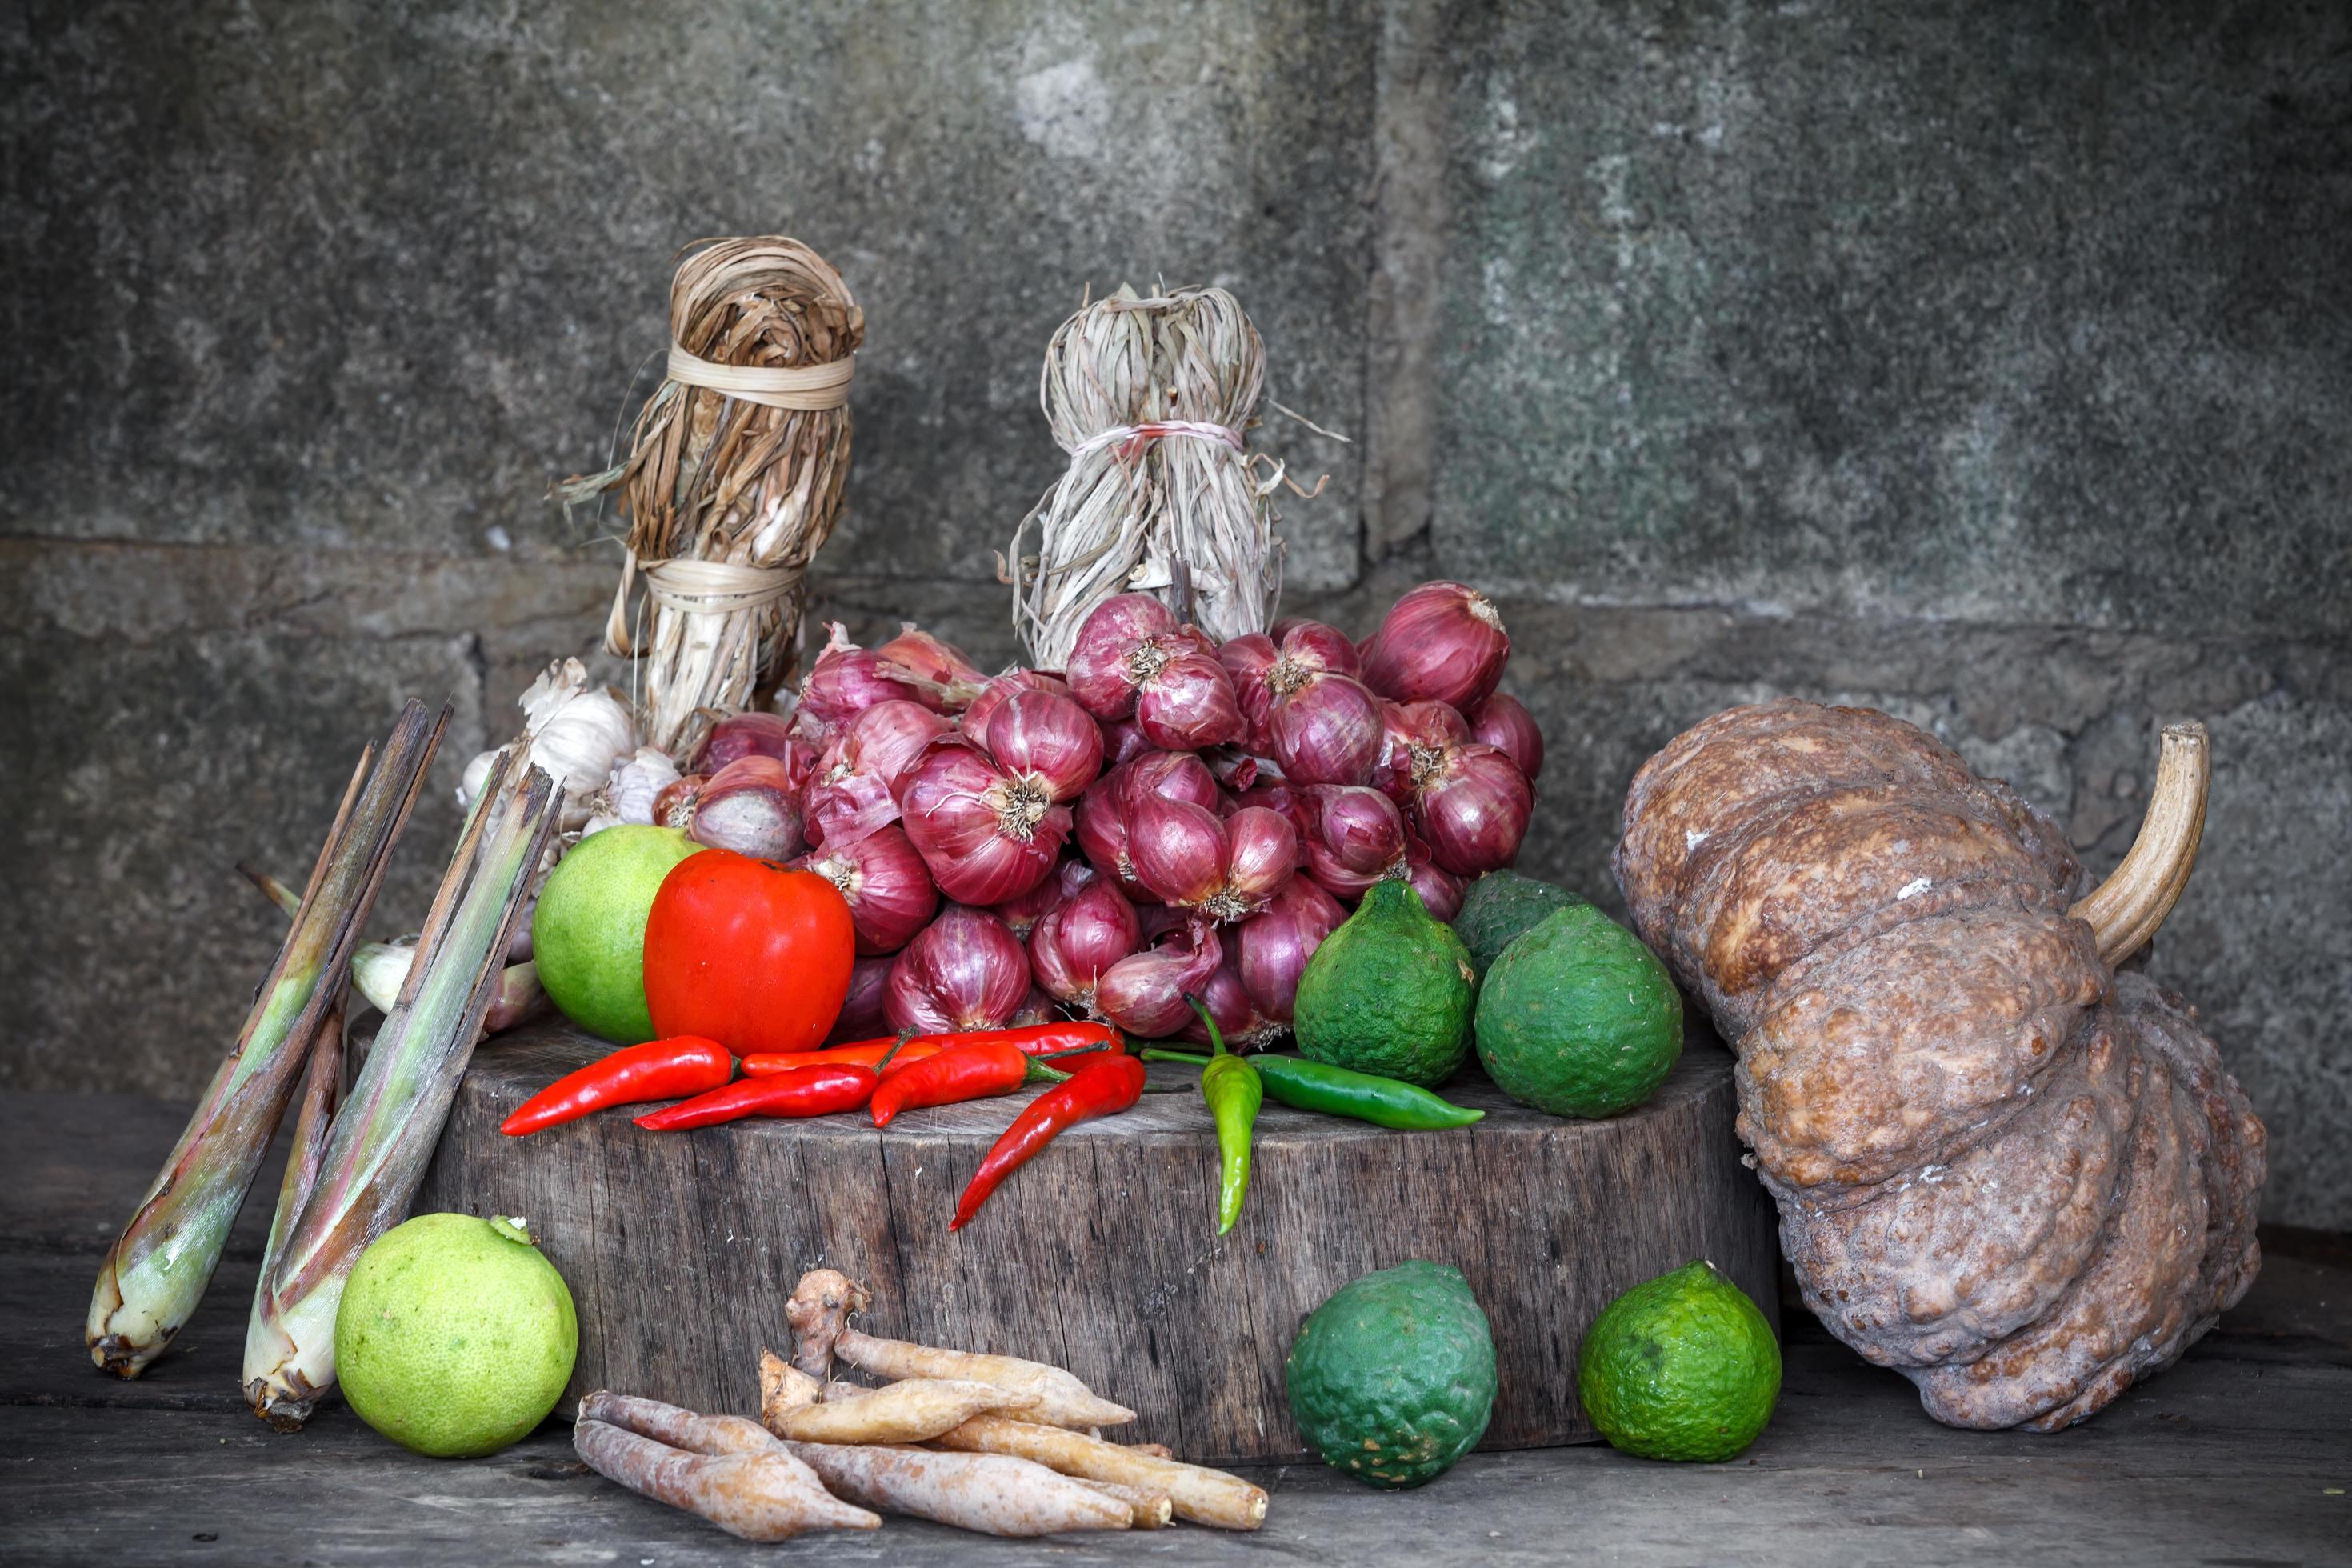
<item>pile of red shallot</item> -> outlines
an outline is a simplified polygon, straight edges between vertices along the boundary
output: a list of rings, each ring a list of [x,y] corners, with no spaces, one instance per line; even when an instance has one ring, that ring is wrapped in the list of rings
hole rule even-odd
[[[1306,961],[1374,880],[1409,879],[1435,917],[1453,918],[1466,879],[1513,862],[1528,823],[1543,742],[1525,706],[1496,689],[1511,646],[1492,604],[1460,583],[1414,587],[1360,646],[1329,626],[1297,618],[1218,646],[1142,593],[1110,598],[1083,626],[1066,671],[983,675],[958,650],[915,627],[871,650],[851,645],[838,624],[803,684],[793,717],[747,711],[719,722],[693,772],[661,791],[654,816],[704,842],[793,864],[832,879],[849,903],[861,956],[835,1038],[980,1029],[1084,1011],[1146,1038],[1204,1034],[1185,996],[1200,995],[1227,1039],[1246,1049],[1285,1033]]]

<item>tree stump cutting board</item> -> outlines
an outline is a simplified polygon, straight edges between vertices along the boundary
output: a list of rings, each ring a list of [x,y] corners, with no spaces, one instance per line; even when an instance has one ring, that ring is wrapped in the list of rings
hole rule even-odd
[[[1139,1414],[1121,1440],[1160,1442],[1199,1463],[1276,1462],[1307,1454],[1287,1414],[1283,1363],[1302,1317],[1361,1273],[1418,1257],[1461,1268],[1492,1322],[1500,1394],[1482,1447],[1535,1447],[1593,1437],[1573,1391],[1576,1347],[1594,1315],[1622,1289],[1701,1256],[1726,1270],[1777,1323],[1777,1254],[1772,1208],[1739,1156],[1729,1053],[1696,1026],[1678,1068],[1649,1105],[1609,1121],[1564,1121],[1515,1105],[1471,1066],[1445,1092],[1489,1114],[1469,1129],[1405,1134],[1267,1104],[1259,1121],[1248,1205],[1232,1234],[1216,1237],[1214,1133],[1197,1092],[1148,1096],[1129,1113],[1071,1129],[1004,1184],[963,1232],[946,1229],[959,1194],[1028,1095],[905,1113],[880,1133],[861,1115],[647,1134],[617,1110],[520,1139],[502,1138],[497,1125],[530,1093],[610,1047],[558,1023],[527,1026],[477,1052],[415,1209],[523,1215],[572,1288],[581,1323],[579,1363],[564,1406],[600,1385],[709,1411],[755,1412],[757,1352],[764,1342],[790,1353],[782,1304],[802,1271],[823,1264],[872,1289],[869,1332],[1050,1361]],[[1195,1069],[1155,1063],[1153,1084],[1188,1084]]]

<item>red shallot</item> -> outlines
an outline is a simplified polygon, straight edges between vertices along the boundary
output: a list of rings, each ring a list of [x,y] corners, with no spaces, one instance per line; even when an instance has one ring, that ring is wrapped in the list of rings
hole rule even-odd
[[[872,1039],[888,1032],[884,1005],[888,978],[895,963],[894,956],[858,957],[853,963],[850,984],[845,1004],[823,1043],[826,1046]]]
[[[1496,747],[1509,756],[1531,784],[1539,776],[1544,756],[1544,742],[1532,715],[1519,700],[1507,693],[1496,692],[1467,716],[1473,740]]]
[[[1468,724],[1455,710],[1442,702],[1425,700],[1402,704],[1387,703],[1381,707],[1382,739],[1372,783],[1401,805],[1412,800],[1417,755],[1467,742],[1471,738]]]
[[[1022,1006],[1032,989],[1027,955],[1003,921],[983,910],[950,904],[900,952],[892,966],[885,994],[885,1016],[891,1030],[929,1035],[1004,1027]]]
[[[1096,877],[1066,895],[1059,904],[1038,921],[1028,940],[1028,952],[1036,980],[1051,995],[1066,1003],[1092,1007],[1100,976],[1113,964],[1137,952],[1143,941],[1136,910],[1109,877]]]
[[[1361,678],[1375,691],[1400,703],[1430,699],[1466,710],[1480,704],[1495,689],[1509,653],[1510,642],[1493,603],[1461,583],[1440,581],[1423,584],[1408,592],[1391,608],[1363,650]]]
[[[1145,1038],[1165,1038],[1178,1032],[1193,1015],[1186,997],[1203,987],[1222,962],[1223,947],[1215,930],[1205,926],[1187,926],[1167,934],[1152,946],[1117,962],[1103,973],[1096,987],[1095,1010],[1124,1032]]]
[[[1231,952],[1196,994],[1216,1025],[1218,1035],[1231,1049],[1244,1053],[1262,1049],[1287,1031],[1287,1022],[1267,1016],[1245,986]],[[1196,1014],[1179,1032],[1181,1038],[1206,1045],[1212,1040],[1207,1026]]]
[[[1280,1024],[1289,1022],[1298,981],[1310,957],[1324,938],[1346,920],[1347,911],[1337,900],[1308,878],[1295,878],[1269,903],[1265,910],[1239,925],[1234,938],[1240,980],[1260,1013]]]
[[[1471,877],[1508,866],[1515,860],[1530,819],[1533,801],[1530,786],[1516,763],[1500,749],[1475,742],[1413,753],[1413,809],[1435,865],[1457,876]]]
[[[707,847],[727,848],[759,858],[780,859],[799,854],[802,848],[803,818],[797,794],[785,765],[772,756],[755,754],[740,757],[709,776],[693,795],[690,805],[681,805],[672,812],[672,826],[684,826],[690,838]],[[674,820],[680,811],[690,819],[681,825]]]
[[[1070,697],[1045,690],[1020,690],[994,708],[982,738],[986,749],[1001,768],[1044,787],[1056,805],[1073,801],[1100,773],[1103,745],[1101,732],[1095,720]]]
[[[1127,830],[1118,798],[1118,773],[1105,775],[1083,792],[1075,812],[1076,840],[1087,861],[1102,877],[1116,883],[1126,896],[1139,901],[1150,899],[1150,893],[1135,878],[1133,864],[1129,857]]]
[[[904,770],[929,742],[950,731],[950,722],[911,700],[892,698],[861,710],[844,724],[827,744],[802,795],[810,844],[821,849],[851,842],[898,817],[895,786]]]
[[[1132,714],[1144,735],[1154,744],[1169,750],[1190,750],[1245,740],[1246,727],[1229,675],[1197,629],[1177,626],[1168,607],[1146,594],[1115,595],[1096,608],[1080,629],[1066,673],[1074,699],[1099,720],[1117,721]]]
[[[876,703],[895,699],[920,701],[929,708],[940,704],[938,689],[920,677],[884,658],[878,651],[862,648],[848,640],[844,625],[829,623],[829,640],[803,680],[800,690],[800,712],[825,724],[839,725]]]
[[[1268,713],[1267,736],[1273,757],[1289,782],[1304,784],[1360,784],[1370,781],[1383,751],[1382,701],[1360,681],[1343,674],[1307,671],[1294,678],[1286,673],[1286,661],[1276,661],[1271,679],[1274,693]]]
[[[1402,814],[1385,794],[1366,786],[1318,785],[1302,792],[1302,856],[1307,873],[1328,891],[1350,900],[1360,896],[1373,881],[1391,874],[1406,852],[1406,828]]]
[[[1001,703],[1021,690],[1045,690],[1068,697],[1068,685],[1056,676],[1025,668],[1015,668],[988,680],[961,713],[960,721],[964,731],[974,739],[984,739],[988,721]]]
[[[1429,849],[1419,837],[1408,832],[1406,860],[1401,873],[1392,869],[1391,874],[1408,881],[1419,895],[1427,911],[1437,921],[1450,922],[1460,912],[1466,887],[1462,879],[1438,867],[1432,861]]]
[[[1129,857],[1142,885],[1169,905],[1196,910],[1213,921],[1229,922],[1256,912],[1292,877],[1299,854],[1297,831],[1288,818],[1266,808],[1243,807],[1223,821],[1207,806],[1158,794],[1141,793],[1124,805]]]
[[[903,622],[901,634],[877,647],[874,654],[893,666],[936,687],[940,710],[953,713],[963,710],[982,690],[988,680],[961,650],[911,624]]]
[[[892,823],[857,839],[806,856],[794,866],[825,877],[840,889],[850,909],[859,955],[895,953],[930,921],[938,908],[938,892],[924,861],[898,826]]]
[[[1105,763],[1106,768],[1122,763],[1154,748],[1132,716],[1114,721],[1097,721],[1103,735]]]
[[[802,786],[815,765],[819,750],[794,731],[794,721],[778,714],[757,710],[728,715],[714,725],[695,770],[709,774],[742,757],[756,754],[771,756],[783,763],[796,789]]]
[[[966,738],[945,734],[929,743],[898,776],[896,795],[908,834],[943,894],[956,902],[983,906],[1003,903],[1033,889],[1051,872],[1071,827],[1071,813],[1032,776],[1008,773]]]

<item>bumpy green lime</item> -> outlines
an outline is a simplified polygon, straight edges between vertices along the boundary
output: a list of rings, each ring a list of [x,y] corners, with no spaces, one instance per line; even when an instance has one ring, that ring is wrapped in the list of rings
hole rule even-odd
[[[345,1285],[334,1330],[338,1380],[351,1406],[375,1430],[416,1452],[438,1458],[473,1458],[499,1451],[530,1433],[553,1408],[572,1373],[579,1340],[573,1303],[563,1279],[515,1222],[436,1213],[413,1218],[385,1234],[365,1251]]]
[[[1318,947],[1300,977],[1294,1005],[1294,1035],[1302,1053],[1313,1059],[1431,1088],[1444,1082],[1466,1058],[1475,975],[1462,942],[1447,926],[1430,916],[1416,891],[1402,880],[1381,880],[1367,891],[1358,910]]]
[[[1496,1389],[1496,1364],[1489,1324],[1460,1271],[1450,1267],[1415,1260],[1359,1278],[1334,1293],[1303,1325],[1286,1363],[1286,1380],[1292,1414],[1302,1434],[1329,1465],[1378,1489],[1421,1486],[1450,1468],[1478,1441],[1488,1423]]]
[[[1770,1418],[1780,1383],[1782,1359],[1772,1330],[1757,1306],[1738,1286],[1705,1261],[1696,1261],[1630,1289],[1605,1308],[1582,1341],[1579,1356],[1579,1394],[1590,1418],[1612,1445],[1627,1453],[1657,1459],[1720,1462],[1747,1449]]]
[[[541,986],[566,1017],[596,1035],[621,1044],[641,1043],[654,1036],[643,981],[643,935],[652,902],[669,869],[703,847],[677,828],[627,825],[604,829],[583,840],[561,859],[541,890],[532,920],[533,955]]]
[[[1683,1016],[1681,997],[1664,966],[1637,937],[1588,904],[1558,910],[1510,942],[1485,977],[1477,1003],[1475,1037],[1480,1058],[1496,1083],[1520,1102],[1555,1114],[1597,1118],[1616,1114],[1645,1101],[1667,1076],[1682,1051]]]
[[[1482,977],[1495,964],[1510,942],[1558,910],[1585,904],[1587,900],[1567,889],[1505,868],[1486,873],[1470,885],[1452,925],[1470,954],[1473,966]]]

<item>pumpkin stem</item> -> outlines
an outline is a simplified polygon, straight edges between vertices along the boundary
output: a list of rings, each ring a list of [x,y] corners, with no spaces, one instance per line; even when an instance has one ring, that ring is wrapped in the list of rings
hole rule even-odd
[[[2093,927],[2102,958],[2113,968],[2146,945],[2171,910],[2186,886],[2197,855],[2206,814],[2210,773],[2210,739],[2203,723],[2189,721],[2163,728],[2159,759],[2147,812],[2134,844],[2116,870],[2093,892],[2069,911]]]

